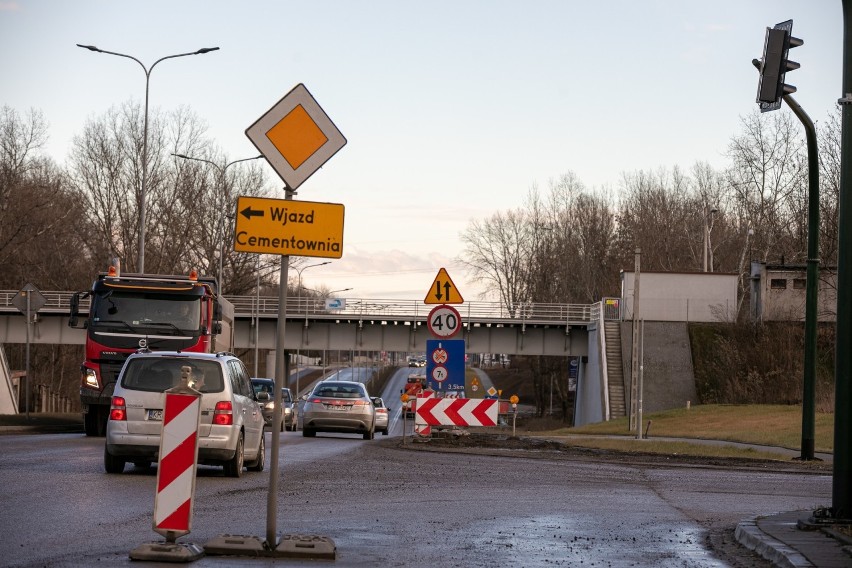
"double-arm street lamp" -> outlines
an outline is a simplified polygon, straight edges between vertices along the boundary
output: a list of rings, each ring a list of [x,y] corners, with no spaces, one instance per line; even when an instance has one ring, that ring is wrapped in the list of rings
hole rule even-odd
[[[146,79],[143,137],[142,175],[139,210],[138,246],[139,250],[137,272],[145,274],[145,234],[146,212],[146,201],[148,158],[147,145],[148,147],[149,85],[150,75],[154,67],[160,62],[168,59],[192,55],[203,54],[220,49],[219,47],[203,48],[196,51],[166,56],[155,61],[150,67],[146,67],[141,61],[130,55],[100,49],[92,45],[75,44],[79,47],[95,52],[109,54],[132,59],[140,65],[145,73]]]
[[[174,153],[172,155],[181,159],[197,161],[206,163],[216,168],[219,175],[221,196],[225,197],[227,192],[227,185],[226,172],[229,167],[237,163],[259,159],[265,157],[261,155],[235,160],[221,166],[212,161],[201,158],[197,158],[182,154]],[[227,208],[223,207],[221,240],[218,271],[219,293],[222,294],[224,289],[223,278],[223,261],[225,250],[225,245],[227,224],[224,220],[227,216]]]

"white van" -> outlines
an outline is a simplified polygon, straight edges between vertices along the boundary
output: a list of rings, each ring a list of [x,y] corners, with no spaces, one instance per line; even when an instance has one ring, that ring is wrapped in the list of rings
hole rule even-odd
[[[143,468],[158,460],[165,396],[164,391],[180,384],[183,366],[190,368],[194,388],[202,393],[200,422],[198,434],[198,464],[222,465],[226,476],[241,477],[244,465],[251,471],[263,471],[265,463],[264,419],[247,371],[241,360],[231,353],[145,352],[132,353],[123,366],[114,391],[107,425],[104,464],[107,473],[121,473],[128,461]]]

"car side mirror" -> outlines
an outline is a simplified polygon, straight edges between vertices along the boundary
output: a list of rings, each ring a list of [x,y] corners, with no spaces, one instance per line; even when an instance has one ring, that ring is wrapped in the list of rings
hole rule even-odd
[[[265,392],[260,392],[256,394],[256,400],[259,402],[267,402],[271,400],[270,394],[269,393],[264,391]]]

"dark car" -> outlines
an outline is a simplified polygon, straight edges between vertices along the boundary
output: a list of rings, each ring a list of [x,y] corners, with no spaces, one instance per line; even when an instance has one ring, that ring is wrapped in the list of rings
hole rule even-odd
[[[262,410],[265,426],[271,428],[274,414],[274,394],[275,380],[268,378],[251,378],[252,387],[257,395],[264,392],[269,394],[269,400],[261,403]],[[282,416],[280,426],[280,431],[284,431],[285,427],[289,431],[295,431],[296,427],[296,418],[294,410],[294,402],[290,389],[286,387],[282,389]]]

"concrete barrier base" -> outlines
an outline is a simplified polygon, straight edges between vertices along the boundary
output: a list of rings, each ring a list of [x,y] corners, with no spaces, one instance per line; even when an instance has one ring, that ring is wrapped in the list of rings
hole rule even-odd
[[[204,556],[205,552],[203,548],[193,543],[182,543],[153,542],[143,544],[131,550],[129,556],[132,560],[143,561],[174,562],[180,562],[185,563],[197,560]]]

